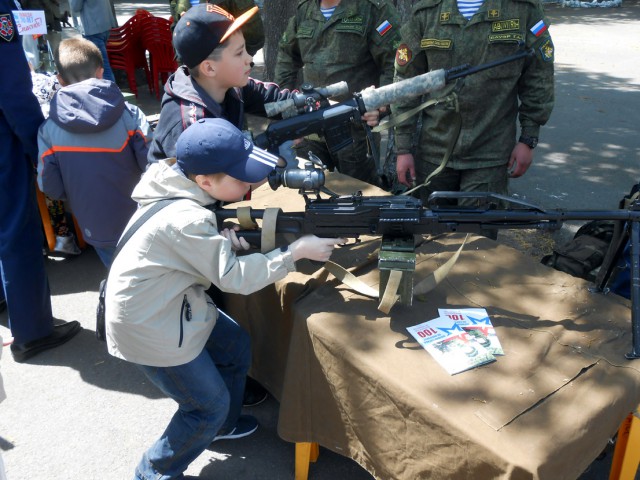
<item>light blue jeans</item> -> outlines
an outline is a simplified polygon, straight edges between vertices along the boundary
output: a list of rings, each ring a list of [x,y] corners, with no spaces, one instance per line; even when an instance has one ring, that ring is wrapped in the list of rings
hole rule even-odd
[[[114,74],[110,66],[108,55],[106,48],[106,44],[108,40],[110,35],[110,31],[89,35],[85,35],[85,38],[93,43],[97,46],[101,53],[103,58],[103,65],[104,71],[103,78],[114,82],[116,81]]]
[[[151,382],[167,395],[178,403],[178,409],[163,434],[143,456],[136,470],[134,478],[138,480],[164,480],[180,478],[191,462],[197,458],[211,443],[218,433],[227,433],[235,427],[241,411],[246,376],[251,363],[251,348],[249,335],[227,315],[220,311],[219,317],[204,349],[197,358],[186,364],[173,367],[154,367],[137,365]]]

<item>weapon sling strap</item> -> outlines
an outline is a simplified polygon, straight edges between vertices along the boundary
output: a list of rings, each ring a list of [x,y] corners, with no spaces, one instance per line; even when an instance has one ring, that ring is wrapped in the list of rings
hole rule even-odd
[[[140,216],[121,238],[118,243],[113,256],[114,260],[123,247],[135,232],[151,217],[160,210],[177,200],[181,199],[181,197],[176,198],[164,199],[158,201],[148,209],[145,213]]]
[[[451,156],[454,147],[459,137],[461,129],[461,116],[459,112],[459,107],[457,95],[455,91],[447,96],[429,100],[414,108],[399,115],[395,116],[385,124],[374,127],[370,132],[377,133],[391,128],[400,124],[429,107],[441,103],[450,103],[454,106],[456,115],[455,116],[456,122],[454,126],[455,134],[450,141],[444,156],[439,165],[425,180],[423,183],[403,193],[404,195],[409,194],[429,184],[432,178],[441,172],[447,164]]]

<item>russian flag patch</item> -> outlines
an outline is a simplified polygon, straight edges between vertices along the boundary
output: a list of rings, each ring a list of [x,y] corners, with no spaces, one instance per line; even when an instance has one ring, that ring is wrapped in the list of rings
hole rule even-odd
[[[386,20],[380,24],[376,29],[380,36],[382,36],[388,32],[392,27],[392,25],[387,21],[389,20]]]
[[[543,20],[541,20],[533,26],[530,30],[536,37],[538,37],[544,33],[548,28],[548,27]]]

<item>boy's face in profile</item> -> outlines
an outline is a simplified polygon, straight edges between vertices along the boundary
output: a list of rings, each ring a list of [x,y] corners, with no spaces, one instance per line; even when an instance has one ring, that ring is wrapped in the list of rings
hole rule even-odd
[[[215,72],[215,77],[220,88],[227,88],[242,87],[247,84],[251,71],[252,56],[248,54],[245,48],[245,43],[243,35],[241,31],[237,31],[230,36],[225,42],[227,45],[222,51],[221,59],[212,61],[212,66]]]
[[[226,202],[233,202],[238,201],[244,197],[249,191],[252,184],[241,181],[225,174],[213,174],[211,175],[197,175],[195,179],[197,184],[214,199]]]

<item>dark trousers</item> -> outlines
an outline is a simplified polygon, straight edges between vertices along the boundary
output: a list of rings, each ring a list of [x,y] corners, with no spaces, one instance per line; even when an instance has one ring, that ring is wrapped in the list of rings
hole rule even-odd
[[[42,250],[44,241],[35,193],[35,179],[33,165],[26,158],[20,143],[12,132],[4,115],[0,112],[0,192],[0,272],[8,309],[10,330],[17,343],[25,343],[51,334],[53,327],[50,293]]]

